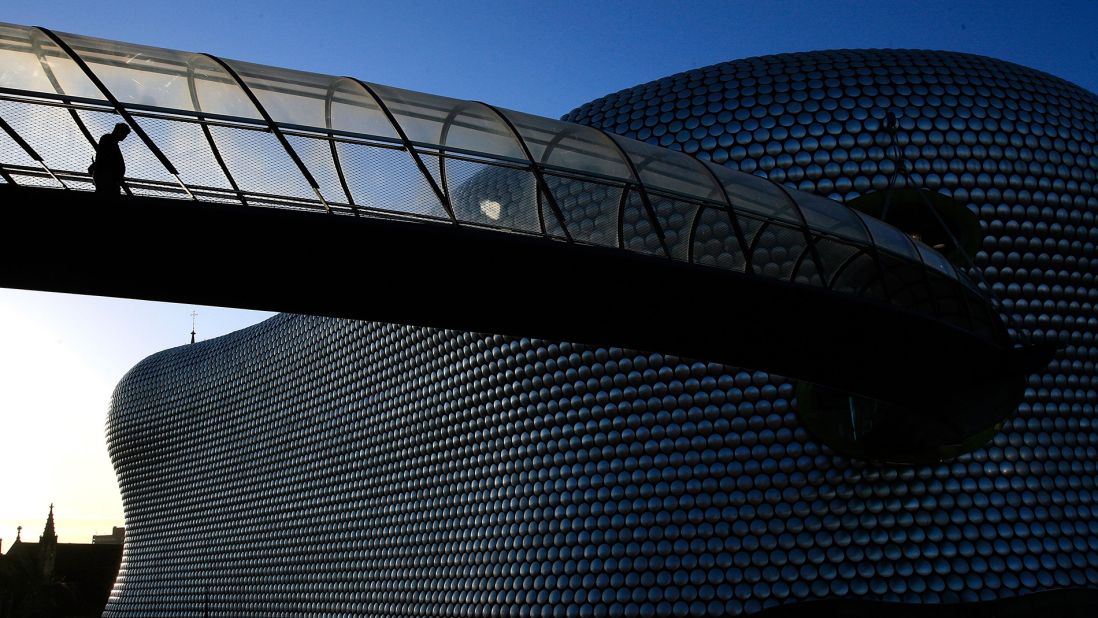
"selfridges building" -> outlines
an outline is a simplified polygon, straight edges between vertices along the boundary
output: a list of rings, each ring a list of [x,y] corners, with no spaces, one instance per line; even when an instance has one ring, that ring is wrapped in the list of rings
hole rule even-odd
[[[976,215],[981,238],[972,257],[1010,323],[1034,342],[1055,344],[1059,351],[1046,370],[1030,377],[1020,405],[986,436],[986,444],[941,462],[891,464],[849,457],[821,442],[802,420],[797,382],[759,371],[634,350],[379,323],[284,315],[230,335],[152,355],[129,372],[114,393],[107,438],[127,509],[124,564],[105,615],[466,615],[746,615],[775,606],[837,598],[925,605],[1017,598],[1048,589],[1098,587],[1098,520],[1096,516],[1095,339],[1098,97],[1053,76],[995,59],[943,51],[849,50],[779,55],[722,63],[625,90],[575,109],[565,117],[840,201],[888,188],[890,178],[954,197]],[[897,117],[894,137],[910,167],[898,174],[880,133],[889,111]],[[622,305],[644,312],[644,289]]]

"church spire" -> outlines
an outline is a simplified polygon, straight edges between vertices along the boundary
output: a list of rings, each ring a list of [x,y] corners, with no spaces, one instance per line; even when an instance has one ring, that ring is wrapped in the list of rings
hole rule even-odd
[[[49,513],[43,534],[40,538],[40,543],[56,543],[57,541],[53,511],[53,505],[51,502]]]
[[[40,538],[39,549],[39,563],[41,567],[41,574],[45,581],[49,582],[53,580],[56,557],[57,541],[53,511],[53,505],[51,502],[49,514],[43,534]]]

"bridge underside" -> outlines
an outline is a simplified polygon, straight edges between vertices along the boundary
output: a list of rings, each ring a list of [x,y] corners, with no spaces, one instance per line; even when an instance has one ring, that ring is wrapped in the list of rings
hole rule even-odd
[[[890,401],[912,402],[916,392],[928,398],[1014,370],[1010,356],[966,333],[914,313],[858,297],[625,252],[444,224],[342,216],[141,197],[105,199],[85,192],[1,186],[0,225],[9,232],[0,247],[0,285],[15,288],[225,306],[411,324],[661,351],[702,360],[754,367]]]

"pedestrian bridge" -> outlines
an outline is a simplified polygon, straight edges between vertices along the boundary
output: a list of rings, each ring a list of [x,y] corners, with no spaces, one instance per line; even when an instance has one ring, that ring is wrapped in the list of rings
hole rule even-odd
[[[0,25],[0,216],[7,231],[0,271],[1,286],[302,312],[649,349],[765,369],[889,401],[934,396],[997,376],[1035,371],[1049,355],[1016,348],[991,303],[975,284],[938,252],[892,227],[834,202],[678,153],[596,130],[475,102],[417,93],[347,77],[328,76],[13,25]],[[87,171],[97,139],[120,121],[134,129],[122,146],[127,165],[123,196],[96,197]]]

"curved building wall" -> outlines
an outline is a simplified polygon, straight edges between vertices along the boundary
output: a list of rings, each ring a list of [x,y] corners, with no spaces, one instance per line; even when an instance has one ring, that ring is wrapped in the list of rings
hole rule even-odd
[[[1025,401],[986,447],[947,463],[911,467],[852,462],[816,443],[797,421],[792,382],[767,374],[653,354],[403,326],[282,315],[230,336],[157,354],[134,368],[116,390],[107,432],[127,515],[126,558],[106,615],[258,615],[724,614],[749,614],[770,605],[835,596],[927,603],[1001,598],[1060,586],[1098,587],[1098,519],[1094,500],[1098,434],[1095,430],[1095,267],[1098,98],[1053,77],[1001,61],[959,54],[905,51],[845,51],[782,55],[715,65],[614,94],[575,110],[569,117],[839,199],[885,186],[890,169],[876,131],[888,109],[901,115],[900,138],[914,167],[913,180],[970,203],[987,235],[976,260],[1000,298],[1035,339],[1063,346],[1047,373],[1033,377]]]
[[[618,92],[575,109],[564,119],[596,126],[838,200],[885,189],[895,166],[884,153],[890,141],[881,129],[888,111],[900,118],[897,141],[911,167],[905,182],[954,196],[978,216],[984,239],[973,260],[1013,321],[1031,341],[1056,343],[1061,349],[1045,373],[1031,377],[1024,401],[985,448],[938,466],[896,469],[944,479],[945,485],[911,484],[873,491],[938,502],[932,530],[948,522],[938,543],[885,557],[885,562],[916,560],[914,575],[904,566],[901,587],[925,601],[926,562],[952,586],[964,582],[960,596],[1015,594],[1015,576],[1025,589],[1095,584],[1095,515],[1092,510],[1098,436],[1094,429],[1098,318],[1095,314],[1098,228],[1098,96],[1048,74],[990,58],[958,53],[909,50],[841,50],[759,57],[705,67]],[[853,501],[832,505],[841,513],[860,503]],[[980,583],[984,572],[999,575]]]

